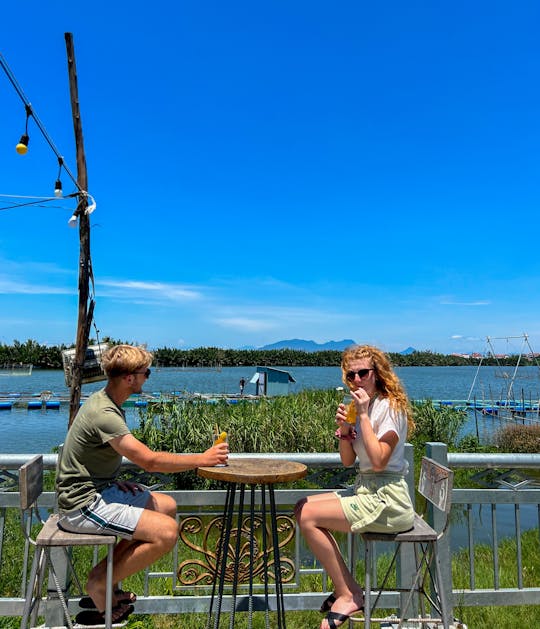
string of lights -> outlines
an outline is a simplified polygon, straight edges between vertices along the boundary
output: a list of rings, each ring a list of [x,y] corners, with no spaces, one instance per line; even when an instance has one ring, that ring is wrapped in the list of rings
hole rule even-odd
[[[26,116],[25,131],[15,148],[18,154],[23,155],[27,153],[30,139],[28,129],[29,118],[32,118],[43,137],[57,158],[58,164],[58,174],[55,182],[53,198],[26,197],[29,198],[37,198],[35,202],[27,202],[4,207],[0,207],[0,211],[29,205],[33,205],[63,198],[70,198],[78,196],[86,197],[89,203],[85,211],[88,214],[92,213],[96,207],[96,203],[93,197],[86,191],[82,190],[76,178],[70,170],[39,117],[33,109],[30,102],[9,66],[4,56],[0,52],[0,65],[14,89],[24,105]],[[61,176],[62,168],[75,186],[78,192],[67,195],[63,195]],[[68,222],[70,226],[76,226],[79,209],[76,209]]]
[[[77,206],[68,222],[69,227],[74,227],[79,224],[80,249],[79,268],[79,302],[73,380],[71,384],[70,411],[70,426],[79,407],[83,370],[91,323],[94,319],[95,287],[90,249],[89,226],[87,216],[95,210],[96,203],[93,197],[83,189],[64,162],[63,158],[40,119],[34,111],[29,101],[2,54],[0,52],[0,65],[24,105],[26,116],[25,131],[15,148],[18,155],[26,155],[30,139],[28,128],[30,118],[32,118],[43,137],[57,158],[58,172],[54,187],[54,197],[36,198],[30,202],[29,197],[19,197],[16,202],[5,203],[3,208],[0,198],[0,210],[12,208],[60,201],[72,197],[77,197],[78,201]],[[76,77],[71,33],[65,33],[66,45],[68,53],[72,107],[78,161],[82,146],[78,139],[83,137],[79,124],[78,109],[75,105],[73,88],[76,84]],[[74,194],[64,196],[61,178],[63,168],[77,189]],[[78,172],[81,181],[86,186],[86,168],[80,167]],[[15,195],[5,198],[14,199]],[[98,331],[94,320],[94,328]]]

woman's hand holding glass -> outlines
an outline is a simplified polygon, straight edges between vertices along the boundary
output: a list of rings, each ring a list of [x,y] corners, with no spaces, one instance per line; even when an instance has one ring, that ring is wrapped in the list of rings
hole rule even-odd
[[[359,415],[363,414],[368,413],[369,404],[371,400],[369,396],[363,388],[359,387],[359,388],[355,390],[351,390],[350,393],[352,400],[355,404],[356,408],[356,414]]]
[[[345,395],[343,402],[338,407],[336,414],[336,422],[339,426],[342,434],[345,435],[355,426],[357,417],[359,414],[367,413],[370,401],[370,397],[361,387],[356,390],[351,390],[349,394]]]

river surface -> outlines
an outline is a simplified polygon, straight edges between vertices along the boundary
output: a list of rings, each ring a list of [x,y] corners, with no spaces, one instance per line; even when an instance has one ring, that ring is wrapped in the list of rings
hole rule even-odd
[[[483,400],[504,399],[509,380],[494,367],[483,367],[479,370],[475,367],[459,367],[404,367],[396,369],[411,399],[456,400],[464,401],[468,398],[474,383],[471,399]],[[10,410],[0,411],[0,453],[25,453],[48,452],[63,440],[68,420],[68,405],[63,403],[59,409],[35,410],[14,407]],[[249,382],[256,371],[255,367],[224,368],[220,371],[187,371],[170,368],[153,369],[150,377],[145,386],[145,392],[157,395],[173,393],[238,394],[240,378],[246,379],[245,394],[256,394],[255,384]],[[19,393],[24,397],[38,396],[43,391],[51,391],[53,396],[68,399],[69,391],[65,384],[63,370],[35,370],[31,376],[0,376],[0,400],[10,394]],[[295,381],[289,388],[291,393],[306,389],[327,389],[343,386],[339,367],[281,367],[289,372]],[[519,377],[514,380],[514,394],[516,398],[533,401],[540,399],[540,379],[538,369],[531,367],[519,368]],[[463,432],[477,434],[481,437],[498,427],[498,419],[471,413]],[[126,412],[128,426],[133,427],[139,426],[139,408],[129,408]],[[103,387],[105,382],[97,382],[83,385],[83,394],[88,394]]]
[[[482,400],[505,399],[512,369],[508,367],[506,373],[494,367],[465,367],[405,367],[396,369],[411,399],[431,399],[440,401],[473,399]],[[35,410],[14,407],[10,410],[0,411],[0,453],[46,453],[63,441],[68,421],[68,404],[62,404],[59,409]],[[245,394],[256,394],[255,385],[249,382],[256,371],[255,367],[224,368],[220,371],[187,371],[170,368],[153,369],[144,391],[155,395],[171,393],[238,394],[240,378],[246,379]],[[63,371],[34,371],[31,376],[0,376],[0,399],[14,393],[21,393],[24,397],[37,396],[43,391],[51,391],[54,397],[69,398],[69,391],[65,384]],[[341,387],[341,370],[337,367],[281,367],[291,374],[296,382],[290,384],[290,393],[306,389],[325,389]],[[535,367],[521,367],[513,385],[515,398],[534,402],[540,399],[540,376]],[[491,434],[500,424],[498,419],[472,413],[462,433]],[[497,510],[499,537],[514,534],[513,510],[510,505],[500,505]],[[475,528],[480,533],[476,541],[490,542],[490,529],[485,510],[475,514]],[[536,506],[522,507],[522,529],[538,526]],[[466,527],[454,526],[452,530],[452,548],[465,546],[466,541]],[[126,408],[127,423],[131,428],[138,427],[140,408]],[[83,394],[88,394],[104,386],[103,382],[83,384]]]

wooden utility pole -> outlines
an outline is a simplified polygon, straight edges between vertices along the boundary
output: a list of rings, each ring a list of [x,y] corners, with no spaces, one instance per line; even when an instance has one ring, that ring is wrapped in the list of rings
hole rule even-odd
[[[90,251],[90,223],[86,209],[88,205],[88,197],[84,194],[80,194],[76,212],[79,220],[79,238],[80,244],[78,290],[79,299],[78,304],[78,317],[75,354],[72,370],[72,379],[70,393],[70,411],[68,428],[70,427],[79,408],[81,395],[81,386],[83,367],[87,349],[91,322],[92,322],[94,302],[89,302],[89,281],[92,273]],[[65,33],[71,105],[76,147],[77,181],[79,190],[87,193],[88,187],[87,172],[78,96],[77,76],[72,33]]]

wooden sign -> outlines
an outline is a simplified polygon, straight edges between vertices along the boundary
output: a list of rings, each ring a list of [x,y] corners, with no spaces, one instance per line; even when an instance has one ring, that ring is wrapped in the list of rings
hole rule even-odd
[[[438,507],[441,511],[448,512],[451,503],[450,499],[453,485],[453,471],[427,457],[423,457],[422,462],[419,483],[419,492],[433,504]]]

